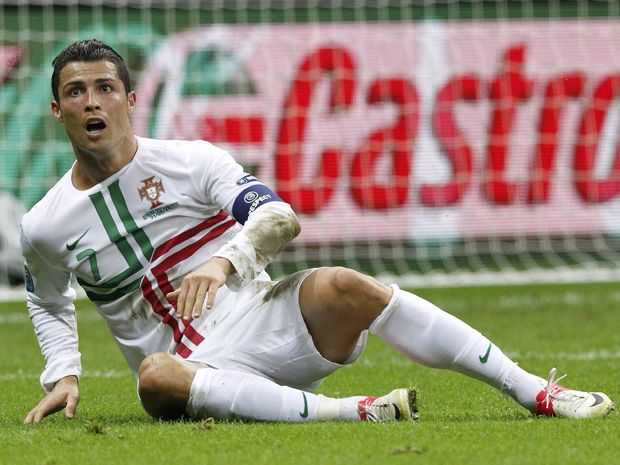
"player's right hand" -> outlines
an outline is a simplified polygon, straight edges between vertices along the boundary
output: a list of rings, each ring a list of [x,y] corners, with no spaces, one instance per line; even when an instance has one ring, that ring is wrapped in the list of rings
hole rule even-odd
[[[225,284],[229,276],[235,272],[235,268],[228,259],[216,256],[212,258],[203,265],[186,275],[183,279],[180,287],[166,295],[167,300],[176,302],[176,311],[177,317],[186,320],[193,318],[197,318],[201,315],[203,306],[206,299],[206,308],[211,309],[214,305],[216,294],[219,288]]]
[[[66,418],[71,419],[74,417],[80,398],[77,378],[74,376],[68,376],[61,379],[55,384],[53,389],[40,401],[38,405],[27,414],[24,420],[25,424],[39,423],[44,417],[61,410],[65,408],[65,414]]]

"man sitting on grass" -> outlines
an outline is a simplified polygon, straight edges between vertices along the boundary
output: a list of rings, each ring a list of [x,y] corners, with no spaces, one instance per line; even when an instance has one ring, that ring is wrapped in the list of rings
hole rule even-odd
[[[522,369],[482,334],[418,296],[346,268],[322,268],[301,271],[274,283],[263,270],[301,230],[294,212],[274,192],[247,173],[226,152],[205,141],[155,140],[134,136],[129,117],[137,102],[124,61],[112,48],[94,39],[72,43],[54,59],[52,113],[64,125],[76,159],[71,169],[23,219],[21,238],[25,260],[29,311],[46,364],[40,381],[47,394],[25,417],[25,423],[37,423],[48,414],[64,409],[68,418],[73,418],[79,398],[78,381],[81,371],[71,277],[75,276],[99,311],[139,382],[139,396],[146,411],[153,417],[171,419],[183,417],[299,422],[326,420],[375,421],[417,419],[415,390],[399,388],[379,398],[366,395],[338,399],[312,393],[327,375],[360,357],[369,331],[412,360],[429,367],[454,370],[483,381],[504,392],[534,414],[577,418],[605,416],[615,406],[606,394],[569,390],[557,384],[553,368],[547,381]]]

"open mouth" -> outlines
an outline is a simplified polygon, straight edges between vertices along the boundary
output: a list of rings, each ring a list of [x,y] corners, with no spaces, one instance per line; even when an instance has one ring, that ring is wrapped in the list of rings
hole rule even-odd
[[[98,120],[87,123],[86,128],[87,132],[90,133],[95,133],[100,131],[106,128],[106,124],[102,121]]]

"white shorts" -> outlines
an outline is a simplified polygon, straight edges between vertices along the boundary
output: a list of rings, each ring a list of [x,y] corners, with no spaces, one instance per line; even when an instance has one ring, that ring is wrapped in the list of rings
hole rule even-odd
[[[354,362],[363,351],[367,338],[367,331],[362,333],[353,352],[344,365],[332,362],[322,357],[314,345],[301,313],[299,302],[299,292],[302,282],[314,269],[296,272],[280,281],[253,282],[217,305],[234,305],[233,310],[225,313],[219,321],[216,313],[206,319],[198,331],[206,337],[186,360],[205,364],[217,368],[249,372],[272,380],[279,384],[309,391],[317,389],[325,377],[345,365]]]

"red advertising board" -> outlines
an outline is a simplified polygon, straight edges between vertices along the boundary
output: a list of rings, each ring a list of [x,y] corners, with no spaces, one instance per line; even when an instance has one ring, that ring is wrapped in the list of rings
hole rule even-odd
[[[137,84],[138,106],[134,121],[139,134],[163,138],[206,139],[226,148],[243,164],[254,167],[257,176],[278,191],[302,215],[302,240],[444,238],[620,232],[620,155],[618,151],[618,98],[620,94],[620,61],[615,50],[620,40],[620,23],[606,20],[508,21],[486,22],[346,23],[207,27],[188,30],[166,38],[150,58]]]

